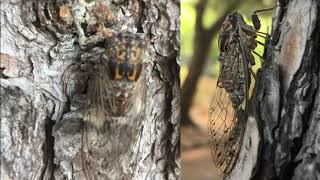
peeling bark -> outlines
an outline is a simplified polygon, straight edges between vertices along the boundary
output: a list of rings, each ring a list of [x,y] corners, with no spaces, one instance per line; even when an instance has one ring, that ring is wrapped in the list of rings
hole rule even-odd
[[[135,124],[134,128],[124,125],[115,120],[118,128],[108,132],[108,136],[93,137],[97,144],[93,145],[96,150],[93,161],[96,179],[180,179],[180,106],[179,55],[180,43],[179,2],[174,0],[164,1],[100,1],[96,3],[92,1],[53,1],[49,2],[40,0],[28,1],[1,1],[1,69],[1,135],[1,179],[89,179],[85,174],[82,160],[83,118],[88,82],[92,65],[96,63],[104,49],[104,39],[109,38],[121,31],[127,31],[144,34],[149,43],[146,54],[145,59],[147,65],[143,74],[143,85],[147,92],[143,94],[145,99],[144,104],[145,110],[141,112],[139,118],[132,118],[127,120]],[[123,150],[117,154],[113,153],[105,154],[107,149],[117,147],[120,142]],[[104,167],[101,158],[111,163]],[[102,142],[110,142],[106,146],[101,146]],[[114,158],[118,159],[116,164]]]

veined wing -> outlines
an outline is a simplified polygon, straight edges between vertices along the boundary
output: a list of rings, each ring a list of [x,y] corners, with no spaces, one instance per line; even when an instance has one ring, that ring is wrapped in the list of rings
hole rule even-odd
[[[245,127],[246,117],[245,111],[247,102],[248,80],[248,68],[240,46],[239,39],[237,39],[228,47],[228,51],[221,57],[220,62],[221,63],[219,76],[217,86],[215,90],[215,93],[211,102],[209,113],[209,123],[210,147],[212,156],[218,170],[224,174],[228,174],[234,166],[237,160],[240,150]]]
[[[112,98],[108,97],[110,94],[107,88],[111,86],[111,82],[107,79],[106,78],[106,73],[104,69],[103,65],[100,65],[96,74],[89,80],[88,87],[88,96],[86,104],[86,110],[84,118],[84,121],[88,123],[93,125],[99,129],[103,127],[105,120],[107,116],[106,112],[109,105],[107,103],[111,104],[111,102],[109,102]]]

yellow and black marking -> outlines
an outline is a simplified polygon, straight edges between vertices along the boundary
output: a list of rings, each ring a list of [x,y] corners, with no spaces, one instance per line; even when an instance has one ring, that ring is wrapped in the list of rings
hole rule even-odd
[[[108,58],[108,66],[110,70],[111,74],[111,79],[116,80],[121,80],[126,78],[131,81],[136,81],[139,79],[142,69],[143,65],[142,61],[144,53],[145,47],[145,41],[138,35],[130,33],[121,33],[114,38],[110,43],[108,49],[107,47],[106,55]]]

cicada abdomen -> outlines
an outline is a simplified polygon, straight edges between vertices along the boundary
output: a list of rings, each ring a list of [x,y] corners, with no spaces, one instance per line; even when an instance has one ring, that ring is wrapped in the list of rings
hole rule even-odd
[[[118,117],[127,116],[129,112],[130,114],[138,113],[141,103],[139,98],[142,91],[141,88],[141,77],[144,67],[143,59],[146,46],[145,40],[139,35],[127,32],[128,33],[121,33],[114,37],[108,39],[105,52],[101,56],[100,62],[96,65],[93,77],[89,80],[88,93],[87,107],[84,121],[92,124],[99,129],[103,127],[108,117]]]
[[[210,146],[212,156],[215,164],[220,172],[227,174],[232,170],[237,160],[240,150],[245,129],[247,114],[246,114],[248,103],[251,72],[252,72],[251,68],[255,63],[255,62],[252,52],[257,46],[256,39],[256,31],[253,27],[246,24],[241,14],[237,12],[228,14],[222,26],[219,37],[219,41],[220,57],[219,55],[220,69],[219,76],[217,82],[217,86],[210,106],[209,115],[209,124]]]

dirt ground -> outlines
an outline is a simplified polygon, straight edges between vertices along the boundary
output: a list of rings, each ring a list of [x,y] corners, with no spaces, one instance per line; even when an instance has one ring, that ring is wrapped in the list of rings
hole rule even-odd
[[[189,127],[181,127],[181,137],[182,175],[182,180],[222,180],[222,176],[218,174],[211,157],[210,150],[208,144],[208,135],[207,131],[208,113],[209,106],[213,92],[213,88],[216,83],[216,80],[206,77],[201,77],[194,100],[190,113],[190,117],[197,126],[197,128]]]
[[[189,127],[183,127],[181,131],[182,131],[182,159],[181,164],[182,162],[182,180],[222,180],[222,177],[218,173],[214,166],[210,153],[210,150],[207,144],[207,134],[200,129],[196,130]]]

